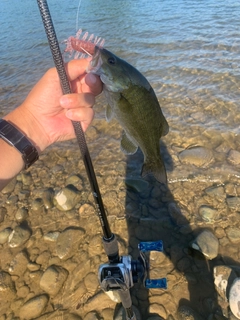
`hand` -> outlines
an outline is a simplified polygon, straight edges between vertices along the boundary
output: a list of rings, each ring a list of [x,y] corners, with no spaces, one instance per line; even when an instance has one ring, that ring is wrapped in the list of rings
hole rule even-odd
[[[49,69],[31,91],[25,101],[16,109],[4,118],[9,120],[18,127],[32,141],[39,151],[43,151],[48,146],[57,141],[61,141],[71,139],[75,137],[73,126],[71,120],[80,121],[84,132],[91,122],[94,116],[94,112],[92,108],[95,102],[95,96],[101,93],[102,89],[102,84],[99,78],[95,75],[86,73],[86,69],[89,63],[89,59],[83,59],[79,60],[73,60],[66,64],[66,71],[71,84],[73,94],[63,95],[58,75],[55,68]]]

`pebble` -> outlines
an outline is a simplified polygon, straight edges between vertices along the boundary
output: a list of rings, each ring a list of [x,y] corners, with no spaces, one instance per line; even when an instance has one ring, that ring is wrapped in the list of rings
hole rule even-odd
[[[15,285],[9,273],[8,273],[4,271],[0,271],[0,301],[6,301],[6,302],[11,300],[14,299],[16,292]]]
[[[74,255],[74,250],[78,244],[82,239],[85,233],[84,229],[78,228],[67,228],[58,236],[56,244],[56,252],[57,256],[61,259],[65,259],[69,258],[73,253]]]
[[[24,186],[29,186],[33,184],[33,180],[30,172],[23,172],[19,175],[21,176],[21,180]]]
[[[225,191],[223,186],[215,186],[207,188],[206,187],[205,191],[208,195],[212,197],[221,198],[225,199],[226,196]]]
[[[27,227],[29,226],[21,225],[20,225],[15,227],[9,236],[8,241],[8,243],[9,247],[14,248],[19,247],[27,242],[31,235],[31,230]]]
[[[211,222],[215,220],[217,218],[218,214],[218,210],[215,209],[205,205],[202,205],[199,209],[199,214],[202,218],[204,221]]]
[[[56,232],[50,232],[44,235],[44,237],[43,237],[45,241],[54,242],[56,242],[60,234],[60,232],[58,231],[54,231]]]
[[[12,179],[1,191],[1,193],[5,194],[12,193],[14,191],[16,184],[16,178]]]
[[[16,255],[10,263],[9,269],[8,269],[10,274],[12,275],[16,275],[20,276],[24,273],[27,268],[27,264],[29,263],[29,260],[25,252],[23,251],[20,252],[16,254]]]
[[[193,147],[185,150],[179,153],[179,158],[182,163],[192,164],[198,167],[205,167],[207,166],[214,160],[212,151],[211,150],[201,146],[197,146],[199,147]]]
[[[47,188],[49,189],[44,190],[42,194],[42,200],[44,205],[46,209],[50,209],[54,207],[53,199],[54,195],[54,190],[51,188]]]
[[[6,228],[0,231],[0,244],[3,244],[7,242],[10,234],[11,234],[12,230],[11,228]]]
[[[233,210],[239,211],[240,209],[240,197],[230,197],[226,199],[228,207]]]
[[[240,319],[240,278],[236,278],[233,283],[230,289],[229,296],[229,305],[232,312],[237,319]]]
[[[19,313],[20,319],[29,320],[33,319],[41,315],[41,314],[44,310],[46,307],[48,302],[48,298],[47,295],[43,294],[42,295],[36,296],[30,299],[26,302],[24,304],[20,309]]]
[[[235,165],[239,165],[240,163],[240,152],[236,150],[231,149],[228,153],[227,158],[227,159],[231,164]]]
[[[219,295],[226,301],[228,300],[227,294],[227,290],[233,282],[233,281],[237,276],[233,269],[227,266],[223,265],[218,265],[220,266],[215,266],[213,272],[214,277],[214,281],[215,287]]]
[[[40,281],[40,285],[41,289],[42,289],[52,297],[56,295],[59,292],[67,278],[68,274],[67,270],[59,266],[53,265],[51,265],[43,274]]]
[[[240,229],[236,227],[227,227],[225,230],[227,236],[232,243],[239,243],[240,241]]]
[[[178,320],[204,320],[199,314],[190,307],[183,305],[178,308],[177,313]]]
[[[19,222],[21,222],[27,219],[28,215],[28,210],[26,208],[22,207],[18,209],[15,215],[15,219]]]
[[[4,220],[5,216],[7,213],[7,209],[3,207],[0,207],[0,222],[1,224]]]
[[[68,186],[59,191],[54,197],[53,201],[55,205],[59,210],[63,211],[67,211],[73,209],[75,206],[80,200],[80,196],[81,194],[74,186],[68,185]]]
[[[93,205],[86,203],[82,205],[81,205],[79,209],[79,213],[81,217],[85,217],[94,215],[96,212],[96,211]]]
[[[196,250],[200,251],[207,259],[211,260],[218,256],[219,243],[218,240],[212,232],[208,230],[205,230],[201,232],[191,244],[191,247]]]

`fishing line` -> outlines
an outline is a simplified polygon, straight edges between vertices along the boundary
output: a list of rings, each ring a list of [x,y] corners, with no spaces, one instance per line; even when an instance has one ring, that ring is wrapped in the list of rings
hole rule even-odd
[[[76,22],[76,32],[77,32],[79,28],[78,29],[78,24],[79,16],[80,8],[82,0],[79,0],[78,9],[77,8]]]
[[[110,229],[100,192],[90,156],[83,131],[80,122],[72,121],[75,132],[86,170],[91,187],[96,206],[98,216],[100,221],[104,236],[105,241],[111,241],[114,237]],[[38,5],[49,44],[50,48],[57,71],[59,76],[63,94],[67,94],[71,93],[71,89],[65,68],[64,63],[55,31],[49,10],[47,0],[37,0]]]

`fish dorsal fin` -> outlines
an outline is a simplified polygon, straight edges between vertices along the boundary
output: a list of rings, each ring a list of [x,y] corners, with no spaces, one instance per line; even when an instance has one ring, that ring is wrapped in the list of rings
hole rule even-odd
[[[112,120],[113,116],[113,111],[112,107],[108,104],[106,108],[106,118],[107,122],[110,122]]]
[[[138,148],[138,147],[126,133],[127,132],[123,132],[122,138],[121,141],[121,148],[124,153],[128,155],[132,155],[132,154],[136,153],[136,152]]]

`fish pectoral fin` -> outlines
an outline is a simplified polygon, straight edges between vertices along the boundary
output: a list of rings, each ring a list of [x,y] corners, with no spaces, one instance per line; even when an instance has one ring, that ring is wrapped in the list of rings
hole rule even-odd
[[[138,148],[138,147],[126,133],[127,132],[123,132],[122,138],[121,141],[121,148],[124,153],[128,155],[132,155],[132,154],[136,153],[136,152]]]
[[[163,131],[162,135],[164,136],[168,134],[169,130],[169,126],[168,123],[164,117],[163,127]]]
[[[107,122],[110,122],[112,120],[113,116],[113,111],[112,107],[108,104],[106,108],[106,118]]]

